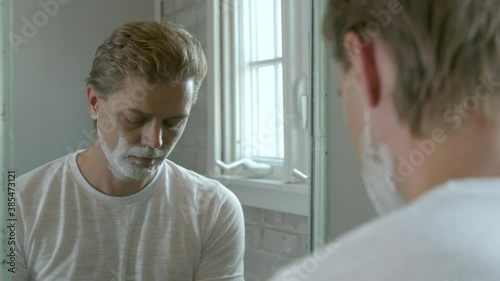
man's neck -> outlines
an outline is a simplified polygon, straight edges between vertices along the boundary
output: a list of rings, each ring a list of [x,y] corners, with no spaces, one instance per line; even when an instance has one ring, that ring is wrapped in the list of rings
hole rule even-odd
[[[113,174],[108,166],[108,162],[102,150],[97,142],[90,148],[77,156],[77,164],[83,176],[92,187],[100,192],[110,196],[121,197],[133,195],[141,190],[153,179],[154,175],[153,175],[146,179],[141,181],[128,182],[117,179]]]
[[[408,181],[401,190],[405,199],[410,202],[413,201],[429,190],[436,188],[450,180],[483,177],[500,177],[500,127],[480,123],[473,123],[457,131],[451,131],[447,133],[447,140],[441,144],[437,144],[435,152],[425,158],[424,162],[420,167],[416,167],[416,171],[408,180]]]

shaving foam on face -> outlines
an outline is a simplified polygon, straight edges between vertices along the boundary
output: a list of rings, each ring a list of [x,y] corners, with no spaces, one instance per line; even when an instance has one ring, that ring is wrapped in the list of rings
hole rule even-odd
[[[381,144],[375,144],[372,139],[370,122],[368,116],[368,112],[365,115],[365,126],[363,130],[361,141],[362,177],[369,196],[376,210],[379,215],[385,214],[400,208],[405,205],[405,201],[398,191],[392,178],[393,174],[393,163],[390,151],[387,145]]]
[[[100,145],[108,162],[108,168],[116,178],[122,181],[129,182],[143,180],[154,174],[157,170],[159,165],[164,161],[168,154],[166,150],[156,149],[145,147],[139,147],[129,143],[126,139],[123,133],[119,131],[118,143],[113,151],[110,150],[105,141],[103,135],[98,126],[97,125],[97,130],[99,142]],[[150,166],[138,164],[130,161],[129,156],[148,158],[156,158],[154,164]]]

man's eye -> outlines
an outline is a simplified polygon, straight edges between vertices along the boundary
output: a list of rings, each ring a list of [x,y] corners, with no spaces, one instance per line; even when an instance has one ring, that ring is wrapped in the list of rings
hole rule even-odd
[[[165,122],[165,126],[170,129],[174,130],[179,129],[182,123],[182,121],[177,121],[179,122]]]
[[[142,123],[146,120],[144,119],[140,119],[128,118],[124,118],[126,119],[128,123],[135,125],[143,124]]]

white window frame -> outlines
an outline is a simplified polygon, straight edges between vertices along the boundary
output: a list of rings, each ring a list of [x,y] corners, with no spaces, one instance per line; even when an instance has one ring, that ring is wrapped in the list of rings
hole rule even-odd
[[[285,158],[282,163],[270,161],[264,162],[273,166],[274,174],[270,177],[251,178],[236,174],[229,175],[221,170],[215,163],[220,159],[227,164],[239,159],[234,158],[236,147],[234,139],[235,119],[223,117],[234,114],[234,107],[224,105],[229,99],[230,92],[223,89],[235,88],[239,86],[228,82],[234,81],[235,71],[222,72],[229,68],[228,61],[224,60],[224,67],[219,60],[222,56],[230,56],[239,50],[241,42],[237,41],[233,44],[222,46],[229,41],[217,40],[234,27],[222,24],[232,17],[242,7],[227,0],[212,0],[212,5],[209,5],[207,21],[208,27],[207,45],[205,49],[209,66],[206,82],[207,83],[209,126],[207,161],[207,174],[223,183],[237,195],[243,205],[252,206],[308,216],[310,212],[310,185],[312,140],[311,125],[312,114],[311,85],[311,58],[303,54],[311,54],[312,2],[301,0],[282,0],[283,50],[283,59],[285,140],[284,147]],[[298,33],[305,34],[298,44],[293,37]],[[295,170],[308,177],[305,179],[296,175]],[[234,1],[248,1],[246,0],[230,0]],[[259,162],[263,159],[253,159]]]

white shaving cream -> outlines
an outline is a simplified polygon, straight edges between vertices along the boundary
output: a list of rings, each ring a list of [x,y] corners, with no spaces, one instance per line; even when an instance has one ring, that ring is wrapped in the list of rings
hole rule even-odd
[[[154,174],[157,170],[159,165],[164,161],[167,156],[167,151],[159,149],[155,149],[146,147],[139,147],[129,143],[126,139],[121,131],[119,131],[119,137],[118,142],[114,150],[112,152],[107,145],[101,132],[97,126],[98,140],[106,158],[108,163],[108,168],[117,179],[128,182],[143,180]],[[157,158],[152,165],[147,165],[131,162],[129,158],[130,156],[148,158]]]
[[[391,212],[405,205],[405,201],[397,190],[396,185],[392,179],[393,173],[393,163],[389,148],[383,144],[376,145],[373,141],[371,133],[371,126],[366,113],[365,115],[365,125],[362,136],[361,145],[362,177],[369,196],[379,215]]]

